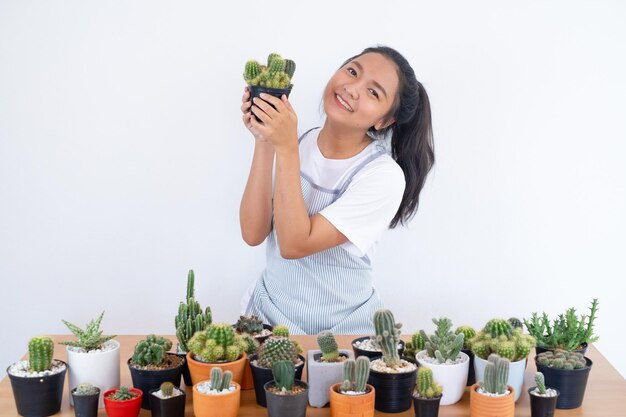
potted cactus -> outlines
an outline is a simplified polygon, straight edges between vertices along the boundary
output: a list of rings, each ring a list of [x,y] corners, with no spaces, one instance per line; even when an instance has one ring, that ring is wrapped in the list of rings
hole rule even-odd
[[[287,360],[291,362],[295,372],[295,379],[301,379],[305,362],[305,358],[299,354],[298,346],[291,340],[287,337],[279,336],[270,336],[259,348],[257,354],[250,357],[249,362],[253,375],[256,403],[264,407],[267,407],[266,394],[264,388],[265,384],[273,379],[273,365],[277,362],[283,360]],[[276,333],[276,326],[273,331]]]
[[[284,94],[288,97],[293,86],[291,80],[293,77],[296,67],[295,61],[288,59],[283,59],[278,53],[270,53],[267,59],[267,65],[263,65],[254,60],[247,61],[245,65],[244,78],[250,89],[251,98],[258,97],[262,93],[266,93],[279,98]]]
[[[371,417],[374,415],[375,395],[375,388],[371,385],[367,384],[370,372],[370,359],[366,356],[361,356],[356,359],[349,359],[344,361],[342,367],[342,382],[332,385],[329,391],[330,395],[330,401],[331,415],[334,417]]]
[[[232,381],[233,375],[231,371],[222,372],[221,367],[215,367],[211,369],[209,380],[198,383],[193,386],[193,409],[196,417],[236,417],[238,413],[240,405],[240,385]]]
[[[553,417],[555,412],[556,404],[559,393],[558,389],[550,388],[546,388],[544,375],[540,372],[536,372],[534,378],[537,386],[527,389],[530,397],[531,417]]]
[[[273,379],[265,384],[264,388],[266,395],[268,413],[269,417],[304,417],[306,413],[308,394],[308,385],[304,382],[300,380],[295,380],[295,369],[292,362],[288,360],[280,360],[273,364],[272,369]]]
[[[171,381],[164,381],[158,388],[150,390],[148,395],[150,403],[150,408],[152,413],[152,417],[184,417],[185,409],[186,396],[185,392],[177,387]]]
[[[556,408],[561,409],[569,409],[579,407],[582,403],[590,371],[593,364],[591,360],[585,357],[579,352],[570,352],[563,350],[541,352],[535,359],[537,370],[545,375],[545,383],[549,386],[558,390],[560,394],[556,403]]]
[[[396,323],[392,311],[385,309],[380,309],[375,312],[373,317],[375,334],[371,339],[382,352],[382,357],[371,361],[369,383],[376,389],[375,410],[392,413],[405,411],[411,407],[412,391],[415,384],[417,366],[401,358],[398,351],[401,323]]]
[[[246,316],[242,314],[234,326],[237,334],[241,335],[248,334],[257,340],[259,344],[263,343],[268,337],[272,335],[272,331],[273,327],[267,324],[264,324],[262,320],[255,315]]]
[[[89,383],[82,383],[70,391],[74,401],[74,409],[76,417],[96,417],[98,412],[98,404],[100,392],[100,389]]]
[[[488,357],[492,353],[497,353],[500,357],[507,358],[510,362],[510,368],[507,383],[515,389],[515,402],[519,399],[522,389],[527,357],[529,353],[535,345],[536,341],[531,335],[523,334],[521,328],[514,328],[508,320],[495,318],[489,321],[485,326],[470,342],[471,348],[475,356],[474,361],[475,374],[477,380],[481,380],[483,376]]]
[[[505,358],[501,358],[496,354],[489,354],[488,361],[483,376],[479,378],[480,382],[475,384],[470,387],[470,417],[514,417],[515,407],[515,403],[514,388],[507,384],[509,369],[509,360]]]
[[[116,336],[103,336],[100,327],[104,312],[104,310],[98,318],[89,322],[84,330],[65,320],[61,320],[76,337],[76,341],[67,341],[59,343],[66,346],[69,371],[69,387],[70,391],[83,382],[88,382],[100,388],[101,392],[99,403],[100,408],[104,407],[103,398],[104,392],[120,385],[120,343],[112,339]],[[70,402],[73,406],[73,399],[70,394]]]
[[[476,336],[476,331],[473,327],[466,325],[461,325],[455,330],[455,334],[464,333],[464,338],[463,347],[460,351],[464,353],[469,356],[469,363],[468,376],[466,386],[471,386],[476,382],[475,378],[474,363],[474,354],[471,349],[471,339]]]
[[[46,336],[40,336],[31,338],[28,344],[29,359],[16,362],[6,369],[10,380],[18,414],[27,417],[43,417],[55,414],[60,410],[67,364],[62,361],[53,359],[54,349],[54,344],[51,338]]]
[[[212,322],[212,314],[209,306],[203,311],[200,305],[194,298],[195,288],[195,276],[193,270],[189,270],[187,279],[186,302],[180,302],[177,314],[175,318],[176,335],[178,340],[176,347],[176,354],[180,356],[184,361],[182,374],[185,385],[190,386],[192,385],[191,377],[186,359],[186,356],[189,350],[187,343],[196,332],[205,330]]]
[[[109,417],[138,417],[140,410],[143,396],[143,392],[139,389],[135,388],[130,388],[122,386],[122,387],[112,389],[107,391],[103,394],[104,400],[104,404],[106,412]]]
[[[449,318],[444,317],[432,320],[436,327],[435,334],[428,336],[422,329],[420,333],[425,342],[425,349],[416,354],[416,359],[420,367],[425,366],[431,368],[434,378],[443,386],[443,393],[440,401],[440,405],[449,405],[458,402],[463,395],[466,385],[469,367],[469,357],[461,351],[464,341],[464,332],[456,334],[452,331],[452,323]]]
[[[179,388],[180,384],[183,364],[183,360],[177,355],[168,351],[172,346],[172,342],[162,337],[151,334],[145,339],[141,340],[136,344],[133,355],[127,362],[131,375],[133,386],[147,393],[152,390],[159,388],[162,382],[169,381]],[[142,408],[149,409],[151,403],[149,395],[144,395],[142,401]]]
[[[338,381],[342,375],[342,363],[348,359],[353,358],[352,352],[348,350],[339,350],[334,334],[330,331],[326,330],[319,333],[316,340],[320,349],[312,349],[307,352],[307,380],[309,387],[309,404],[314,407],[324,407],[330,401],[330,387]]]
[[[425,366],[421,366],[418,370],[417,375],[417,381],[413,395],[413,399],[415,415],[417,417],[437,417],[439,409],[440,402],[442,395],[443,389],[433,378],[433,373],[431,369]]]
[[[411,334],[411,340],[405,343],[404,349],[402,354],[407,361],[417,364],[415,357],[418,352],[424,350],[425,346],[425,341],[419,331]]]
[[[230,370],[233,375],[232,379],[239,384],[241,383],[247,356],[244,350],[245,346],[241,336],[237,335],[231,325],[224,323],[211,324],[205,331],[198,332],[188,341],[188,346],[190,350],[187,355],[187,360],[193,384],[209,379],[212,368],[219,367],[224,370]]]

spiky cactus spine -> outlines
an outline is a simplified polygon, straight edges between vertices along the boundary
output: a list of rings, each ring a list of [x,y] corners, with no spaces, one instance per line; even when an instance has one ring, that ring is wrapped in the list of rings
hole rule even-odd
[[[368,357],[364,356],[361,356],[356,359],[355,363],[354,380],[354,391],[359,392],[365,392],[367,381],[369,377],[370,371],[370,361]]]
[[[475,337],[476,335],[476,331],[473,327],[465,325],[461,326],[460,326],[455,330],[455,334],[463,333],[464,335],[464,339],[463,348],[466,349],[470,349],[471,347],[471,339]]]
[[[224,360],[231,362],[237,360],[242,354],[244,350],[244,344],[241,339],[230,325],[223,323],[210,325],[205,331],[198,332],[190,339],[188,344],[191,352],[199,359],[206,362],[216,362]]]
[[[429,367],[422,366],[418,369],[417,378],[417,383],[416,388],[420,397],[425,398],[432,398],[436,397],[441,396],[442,392],[442,387],[433,380],[433,376],[432,371]]]
[[[115,335],[106,336],[102,336],[102,332],[100,329],[100,324],[103,318],[104,310],[97,319],[90,321],[84,331],[77,326],[65,320],[61,320],[77,338],[77,341],[70,341],[60,342],[60,344],[75,347],[79,347],[84,349],[87,351],[93,350],[101,348],[103,344],[115,337]]]
[[[241,335],[241,340],[243,344],[243,349],[248,355],[252,355],[256,353],[260,345],[258,341],[255,338],[248,334],[245,334]]]
[[[507,382],[508,378],[510,361],[505,358],[501,358],[495,354],[491,354],[488,359],[488,362],[485,366],[484,379],[481,385],[485,391],[494,394],[504,394],[507,388]]]
[[[246,82],[249,82],[258,76],[261,72],[259,63],[255,60],[250,60],[245,64],[244,78]]]
[[[50,369],[51,367],[54,350],[54,344],[52,338],[45,336],[38,336],[31,339],[28,344],[29,358],[29,367],[32,371],[41,372]]]
[[[75,395],[86,395],[84,396],[93,395],[99,393],[99,388],[98,388],[93,385],[89,383],[80,383],[76,388],[74,392]]]
[[[491,319],[485,326],[484,330],[490,333],[493,338],[503,335],[508,337],[512,336],[513,331],[513,327],[507,320],[499,319]]]
[[[166,352],[171,349],[172,345],[171,341],[162,337],[151,334],[146,339],[142,340],[136,344],[134,353],[131,361],[135,364],[143,366],[150,365],[159,365],[166,357]]]
[[[288,338],[282,337],[272,336],[263,343],[259,349],[257,362],[260,367],[268,368],[272,368],[274,363],[283,360],[288,360],[293,364],[298,363],[298,354],[295,345]]]
[[[542,372],[536,372],[534,376],[534,377],[536,384],[538,390],[541,395],[546,395],[545,378]]]
[[[180,347],[184,352],[190,351],[188,344],[189,339],[197,332],[205,330],[212,322],[212,315],[210,307],[206,307],[204,313],[199,303],[195,300],[194,295],[195,278],[193,270],[189,270],[188,275],[187,284],[186,303],[180,302],[177,316],[175,317],[176,335],[178,339]]]
[[[272,370],[276,386],[282,390],[290,391],[293,387],[295,375],[295,369],[292,361],[282,360],[277,362],[272,366]]]
[[[388,367],[392,368],[400,365],[400,358],[397,347],[399,340],[401,324],[400,323],[396,324],[394,317],[391,311],[387,309],[380,309],[375,312],[374,317],[375,335],[372,339],[373,343],[383,352],[383,360]]]
[[[173,393],[174,388],[174,384],[173,383],[169,381],[164,381],[160,386],[160,390],[164,397],[171,397]]]
[[[321,332],[317,335],[317,342],[322,352],[324,358],[326,362],[336,362],[339,358],[339,352],[337,343],[333,334],[331,331],[326,330]]]
[[[420,351],[424,350],[425,344],[425,340],[423,336],[419,332],[415,332],[411,337],[411,341],[410,341],[405,344],[404,355],[408,357],[413,357]]]
[[[275,59],[282,59],[282,56],[281,58],[280,54],[273,52],[274,53],[270,53],[267,58],[267,66],[269,67]]]

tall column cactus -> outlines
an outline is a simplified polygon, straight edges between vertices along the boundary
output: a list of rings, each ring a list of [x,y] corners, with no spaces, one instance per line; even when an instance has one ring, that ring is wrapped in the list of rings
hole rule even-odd
[[[381,309],[375,312],[374,317],[375,335],[372,339],[373,343],[383,352],[383,360],[388,367],[396,367],[401,364],[397,346],[400,339],[400,333],[401,323],[396,323],[393,315],[391,311],[387,309]]]
[[[488,363],[485,365],[484,378],[481,384],[481,386],[486,392],[494,394],[504,394],[507,389],[507,382],[508,378],[510,361],[505,358],[501,358],[496,354],[491,354],[488,359]]]
[[[339,386],[340,391],[344,392],[353,391],[362,393],[366,391],[366,386],[370,371],[370,361],[368,357],[364,356],[359,356],[356,360],[350,359],[343,362],[343,383]]]
[[[177,316],[175,318],[176,334],[180,345],[180,349],[186,352],[189,351],[188,341],[195,333],[206,329],[212,322],[212,314],[209,306],[203,313],[201,306],[194,298],[194,291],[195,279],[193,270],[189,270],[187,284],[186,303],[180,302]]]
[[[40,336],[38,337],[34,337],[30,340],[28,345],[29,357],[29,367],[32,371],[39,372],[51,369],[54,350],[54,344],[52,338],[45,336]]]

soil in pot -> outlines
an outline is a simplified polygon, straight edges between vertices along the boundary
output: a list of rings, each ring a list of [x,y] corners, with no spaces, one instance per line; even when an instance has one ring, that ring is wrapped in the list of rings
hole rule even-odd
[[[160,387],[161,383],[168,381],[172,383],[175,387],[179,388],[181,379],[182,372],[183,360],[177,355],[173,353],[167,353],[164,365],[158,366],[152,365],[144,366],[140,366],[132,364],[131,359],[127,361],[131,375],[133,386],[146,393],[152,390]],[[145,409],[150,409],[150,395],[143,395],[141,407]]]
[[[382,352],[373,347],[369,342],[371,336],[365,336],[354,339],[351,343],[352,348],[354,352],[355,358],[359,356],[366,356],[373,360],[382,357]],[[405,342],[401,340],[398,345],[398,352],[401,357],[404,350]]]

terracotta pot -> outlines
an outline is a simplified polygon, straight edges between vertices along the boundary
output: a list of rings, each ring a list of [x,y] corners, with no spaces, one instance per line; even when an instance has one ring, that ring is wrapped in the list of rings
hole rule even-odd
[[[244,353],[238,360],[231,362],[208,363],[199,361],[193,358],[193,355],[190,351],[187,355],[187,361],[194,387],[198,383],[210,379],[210,375],[211,369],[218,367],[225,371],[229,370],[233,373],[232,381],[237,382],[238,386],[242,382],[244,370],[244,366],[247,361],[247,355]]]
[[[135,388],[131,388],[130,391],[138,394],[138,397],[128,400],[118,401],[107,399],[108,395],[116,391],[116,389],[112,389],[107,391],[103,394],[105,410],[109,417],[138,417],[140,410],[143,396],[143,392],[139,389]]]
[[[374,387],[368,384],[366,393],[361,395],[346,395],[339,392],[340,382],[331,386],[329,390],[330,398],[330,405],[331,417],[373,417],[375,413],[374,407],[375,401],[375,391]]]
[[[194,384],[192,389],[193,393],[193,409],[195,417],[237,417],[240,406],[240,400],[241,388],[239,384],[235,382],[230,382],[236,386],[234,391],[226,394],[214,395],[204,394],[197,390],[197,384]]]
[[[515,413],[515,400],[514,389],[510,385],[506,385],[510,392],[508,395],[500,397],[492,397],[478,393],[476,390],[479,384],[475,383],[470,388],[470,417],[492,417],[496,416],[501,417],[514,417]]]
[[[510,362],[509,367],[509,373],[507,381],[507,385],[512,386],[515,390],[515,401],[517,402],[521,396],[527,360],[525,358],[514,362]],[[484,371],[488,361],[477,356],[474,358],[475,377],[477,381],[482,381],[484,377]]]
[[[251,367],[248,360],[246,360],[246,362],[244,366],[244,369],[241,384],[241,390],[249,390],[254,389],[254,381]]]

